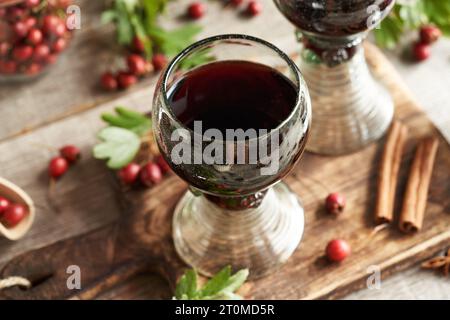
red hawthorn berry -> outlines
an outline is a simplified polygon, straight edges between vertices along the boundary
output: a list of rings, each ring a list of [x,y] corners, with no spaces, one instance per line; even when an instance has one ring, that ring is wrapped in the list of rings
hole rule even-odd
[[[141,167],[136,163],[131,163],[126,166],[120,170],[119,169],[118,175],[121,181],[125,184],[130,185],[136,182],[137,178],[139,177],[139,173],[141,169]]]
[[[56,53],[60,53],[61,52],[66,48],[67,44],[67,40],[64,38],[58,38],[54,43],[52,46],[52,51]]]
[[[165,174],[171,170],[170,166],[168,164],[162,155],[160,155],[156,158],[156,162],[157,164],[160,168],[163,174]]]
[[[140,53],[144,53],[145,49],[144,44],[140,38],[136,36],[133,39],[133,48],[136,52]]]
[[[138,76],[143,75],[146,71],[146,63],[143,57],[137,54],[130,54],[127,58],[127,64],[130,72]]]
[[[40,4],[40,0],[26,0],[25,2],[25,6],[29,8],[32,8]]]
[[[1,196],[0,197],[0,216],[4,213],[11,203],[9,200]]]
[[[27,41],[32,44],[35,45],[36,45],[42,42],[43,38],[43,34],[42,33],[39,29],[34,28],[30,30],[27,36]]]
[[[46,44],[40,44],[35,47],[33,55],[33,59],[37,61],[45,61],[48,57],[50,54],[50,49],[48,45]]]
[[[244,1],[245,0],[230,0],[230,4],[236,7],[241,5]]]
[[[346,202],[345,197],[342,195],[338,193],[332,193],[327,196],[325,203],[328,212],[336,215],[340,213],[344,210]]]
[[[6,42],[1,42],[0,45],[0,57],[4,57],[8,55],[12,47],[10,43]]]
[[[27,25],[24,21],[18,21],[13,25],[13,29],[18,38],[24,38],[27,34],[29,30],[28,26]]]
[[[137,83],[137,77],[134,75],[127,72],[120,72],[117,77],[117,81],[120,88],[125,89],[126,89],[133,85]]]
[[[25,45],[19,45],[13,49],[13,54],[12,52],[13,58],[17,61],[22,62],[28,60],[33,54],[33,49],[31,46]]]
[[[101,78],[101,86],[105,89],[109,91],[113,91],[117,89],[118,87],[118,82],[115,76],[109,72],[107,72],[103,74]]]
[[[154,54],[152,58],[152,63],[155,70],[157,71],[161,70],[166,66],[168,62],[166,56],[162,54]]]
[[[329,260],[331,261],[338,262],[342,261],[347,258],[350,254],[351,253],[351,249],[348,243],[344,240],[338,239],[336,239],[329,242],[326,248],[326,254]]]
[[[255,16],[259,15],[262,11],[262,5],[260,2],[253,0],[249,2],[246,10],[247,14],[251,16]]]
[[[428,25],[422,27],[419,32],[420,36],[420,41],[425,44],[431,44],[437,41],[442,35],[442,33],[440,29],[432,25]]]
[[[65,174],[68,169],[69,165],[67,160],[63,157],[59,156],[52,158],[49,164],[49,173],[50,177],[54,178],[58,178]]]
[[[28,28],[30,29],[34,27],[37,23],[37,19],[34,17],[27,17],[24,21]]]
[[[162,173],[160,168],[157,164],[150,162],[143,166],[140,172],[140,180],[142,184],[148,187],[150,187],[159,183],[163,178]]]
[[[33,62],[25,69],[25,73],[29,75],[33,75],[37,74],[42,70],[42,66],[40,64]]]
[[[68,162],[72,164],[76,162],[80,159],[81,155],[81,152],[79,148],[74,145],[66,145],[66,146],[61,147],[59,151],[61,156],[65,158]]]
[[[190,4],[188,8],[188,15],[193,19],[200,19],[204,15],[206,11],[206,5],[200,2],[195,2],[191,4]]]
[[[418,61],[422,61],[426,60],[430,57],[431,53],[431,47],[427,44],[422,43],[418,42],[420,43],[415,43],[413,46],[413,52],[414,58]]]
[[[65,34],[67,30],[65,22],[62,20],[60,20],[54,28],[53,32],[56,36],[61,37]]]
[[[62,24],[64,27],[65,29],[65,25],[64,23],[58,16],[52,15],[45,15],[43,19],[43,31],[47,34],[55,34],[57,28],[61,28],[62,27],[57,27]],[[60,32],[61,32],[61,30],[57,30]]]
[[[21,204],[11,204],[6,210],[3,214],[2,218],[2,222],[9,228],[11,228],[17,226],[23,219],[27,214],[27,210],[25,206]]]

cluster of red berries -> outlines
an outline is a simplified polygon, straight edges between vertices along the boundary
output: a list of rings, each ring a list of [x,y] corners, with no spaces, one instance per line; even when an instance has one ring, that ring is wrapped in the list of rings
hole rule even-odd
[[[8,228],[12,228],[19,224],[23,219],[27,216],[28,212],[27,208],[23,204],[15,203],[4,197],[0,196],[0,222]]]
[[[59,149],[59,155],[52,158],[50,161],[48,169],[49,176],[53,179],[59,178],[65,174],[69,168],[70,165],[75,163],[80,159],[81,155],[79,148],[73,145],[67,145]]]
[[[192,19],[199,19],[203,17],[207,10],[206,5],[201,2],[193,2],[188,6],[187,11],[187,15]],[[249,0],[244,11],[248,16],[255,16],[261,13],[262,9],[262,4],[255,0]],[[230,4],[232,6],[236,8],[240,7],[245,1],[243,0],[225,0],[226,4]]]
[[[170,167],[161,155],[156,158],[155,162],[149,162],[142,166],[134,162],[130,163],[119,171],[118,172],[118,176],[122,182],[127,185],[131,185],[135,184],[139,181],[142,185],[147,187],[151,187],[161,182],[165,174],[170,171]]]
[[[413,44],[413,53],[415,60],[419,61],[423,61],[429,58],[431,54],[431,45],[437,41],[442,35],[442,33],[440,29],[432,25],[422,26],[419,32],[419,40]]]
[[[349,244],[345,240],[339,239],[334,239],[327,244],[326,251],[326,255],[329,260],[334,262],[338,262],[342,261],[349,256],[351,252],[351,248]],[[343,212],[344,208],[345,210],[346,201],[345,197],[339,193],[332,193],[327,196],[325,202],[325,206],[327,210],[330,214],[337,215]]]
[[[140,78],[154,71],[160,71],[165,67],[168,61],[164,54],[154,54],[150,61],[144,58],[144,44],[137,36],[133,40],[133,44],[131,49],[132,53],[127,56],[126,60],[127,70],[122,70],[114,74],[111,72],[105,72],[101,78],[101,85],[105,90],[112,91],[119,89],[126,89],[137,83]]]
[[[60,17],[57,13],[71,4],[71,0],[58,0],[48,1],[44,3],[43,0],[27,0],[15,5],[5,8],[0,8],[0,74],[12,75],[17,74],[35,75],[41,72],[44,67],[55,62],[58,56],[67,46],[70,37],[70,33],[66,26],[66,21]]]

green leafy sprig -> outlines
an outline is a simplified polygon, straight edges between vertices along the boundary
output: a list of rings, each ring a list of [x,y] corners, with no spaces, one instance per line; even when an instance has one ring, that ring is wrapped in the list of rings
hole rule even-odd
[[[450,36],[450,1],[446,0],[417,0],[412,2],[411,1],[405,2],[400,1],[396,3],[392,11],[381,23],[379,28],[374,30],[374,34],[376,42],[379,46],[390,49],[395,47],[399,42],[403,33],[416,29],[425,24],[435,24],[446,36]]]
[[[183,49],[195,41],[195,38],[201,30],[200,26],[189,24],[173,30],[166,30],[158,26],[157,19],[164,11],[169,0],[114,0],[112,7],[102,14],[102,21],[105,23],[113,22],[116,26],[118,43],[127,46],[131,45],[134,37],[138,37],[144,45],[145,54],[149,59],[155,50],[160,52],[171,58]]]
[[[197,280],[198,276],[195,270],[189,270],[182,276],[177,285],[174,299],[179,300],[239,300],[243,298],[235,293],[243,284],[247,279],[249,272],[247,269],[241,270],[232,275],[231,271],[231,267],[227,266],[220,271],[200,288],[198,286]]]
[[[93,147],[93,156],[97,159],[107,160],[107,166],[111,169],[120,169],[130,163],[136,157],[141,145],[141,138],[145,136],[150,132],[152,125],[151,119],[141,113],[122,107],[115,107],[115,114],[106,113],[102,114],[102,118],[109,126],[103,129],[99,132],[98,137],[101,142]]]

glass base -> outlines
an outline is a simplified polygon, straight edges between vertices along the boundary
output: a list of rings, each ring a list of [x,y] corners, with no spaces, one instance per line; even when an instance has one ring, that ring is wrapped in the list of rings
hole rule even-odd
[[[176,250],[181,258],[189,265],[205,276],[211,276],[227,265],[231,266],[234,271],[245,268],[250,269],[250,279],[259,278],[273,271],[289,259],[301,241],[304,228],[304,211],[296,195],[284,183],[279,183],[267,191],[264,199],[257,208],[238,210],[230,210],[221,208],[203,196],[195,196],[189,191],[185,194],[176,207],[173,220],[173,237]]]
[[[299,65],[307,83],[311,97],[313,111],[311,132],[307,146],[307,150],[316,153],[328,155],[339,155],[358,151],[372,142],[382,137],[389,127],[394,115],[394,104],[389,92],[374,79],[369,70],[365,59],[363,46],[356,46],[354,55],[346,61],[332,65],[308,58],[308,49],[304,49]]]

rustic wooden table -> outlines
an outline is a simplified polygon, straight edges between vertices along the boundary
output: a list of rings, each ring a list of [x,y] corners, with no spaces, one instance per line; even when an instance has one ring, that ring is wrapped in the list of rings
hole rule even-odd
[[[99,75],[115,61],[115,57],[120,56],[114,44],[111,27],[101,26],[99,15],[104,5],[103,1],[78,0],[82,16],[82,28],[78,31],[70,48],[55,67],[39,81],[27,84],[1,85],[0,91],[0,176],[13,181],[25,189],[34,199],[38,208],[37,219],[33,228],[23,240],[13,243],[0,238],[0,266],[18,254],[53,243],[59,240],[81,234],[108,224],[119,216],[119,207],[115,199],[110,175],[104,165],[92,158],[90,150],[95,141],[95,134],[102,125],[99,114],[118,105],[123,105],[143,111],[150,111],[155,78],[147,79],[129,91],[106,95],[98,86]],[[450,41],[442,40],[434,47],[432,59],[420,65],[406,64],[398,59],[398,55],[392,53],[388,55],[431,118],[450,141],[450,113],[448,109],[450,74],[448,70],[450,59]],[[264,14],[254,19],[245,19],[236,11],[222,7],[219,1],[208,3],[209,13],[199,22],[205,26],[202,36],[224,33],[245,33],[263,38],[276,44],[287,52],[294,52],[297,47],[293,34],[293,28],[276,10],[271,0],[260,0],[264,5]],[[383,281],[381,290],[365,290],[351,294],[349,299],[450,299],[450,283],[436,275],[414,268]],[[48,161],[54,152],[44,146],[60,146],[66,143],[72,143],[82,147],[83,157],[81,163],[59,182],[51,198],[47,194],[48,183],[46,171]],[[143,298],[167,298],[171,294],[161,279],[151,275],[143,275],[131,279],[112,290],[101,295],[100,299]],[[170,5],[168,12],[161,22],[170,26],[178,24],[189,0],[178,0]]]

